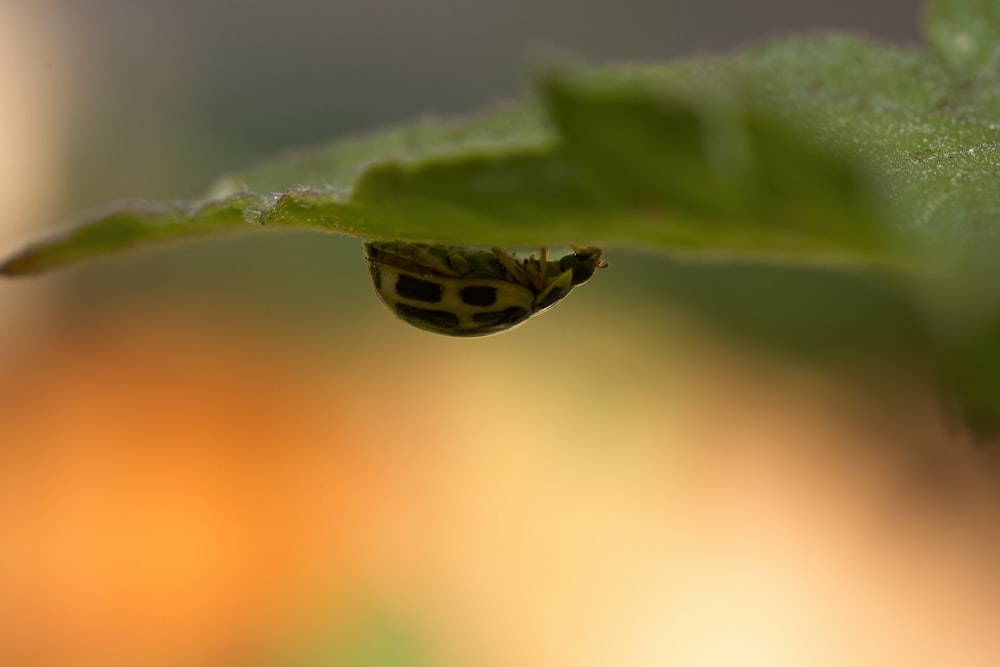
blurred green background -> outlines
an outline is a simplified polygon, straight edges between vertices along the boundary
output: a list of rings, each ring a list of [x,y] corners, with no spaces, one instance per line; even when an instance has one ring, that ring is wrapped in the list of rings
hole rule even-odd
[[[964,447],[918,379],[867,367],[863,389],[779,353],[753,354],[659,297],[676,263],[633,250],[609,249],[610,266],[553,311],[510,334],[474,341],[434,337],[397,322],[373,297],[357,239],[291,232],[139,251],[34,279],[0,282],[0,544],[0,664],[14,667],[100,665],[694,665],[993,664],[999,597],[996,456]],[[463,113],[528,91],[533,55],[553,49],[588,62],[652,60],[727,50],[785,33],[842,28],[910,44],[918,40],[919,2],[651,1],[232,2],[3,0],[0,11],[0,246],[5,251],[86,209],[120,198],[171,199],[197,197],[218,174],[286,150],[431,114]]]

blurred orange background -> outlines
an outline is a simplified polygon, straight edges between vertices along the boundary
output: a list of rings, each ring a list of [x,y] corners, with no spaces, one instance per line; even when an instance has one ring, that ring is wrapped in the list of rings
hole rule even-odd
[[[393,319],[372,297],[356,239],[294,234],[188,244],[116,258],[34,279],[0,282],[0,664],[5,667],[323,665],[1000,665],[1000,540],[997,448],[974,448],[918,378],[872,371],[863,387],[779,353],[751,349],[636,289],[657,258],[609,248],[610,268],[553,311],[509,334],[481,340],[450,340],[418,332]],[[52,221],[110,199],[196,193],[213,175],[288,144],[313,142],[431,110],[464,111],[518,91],[524,50],[548,41],[592,58],[656,58],[735,45],[775,31],[833,25],[914,41],[917,3],[704,3],[685,5],[516,3],[340,4],[131,3],[87,1],[0,5],[0,248],[11,249]]]

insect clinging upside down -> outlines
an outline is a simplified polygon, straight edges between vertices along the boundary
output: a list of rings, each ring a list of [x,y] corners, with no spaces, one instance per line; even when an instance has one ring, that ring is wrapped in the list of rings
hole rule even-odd
[[[520,261],[507,251],[497,248],[487,251],[445,245],[374,241],[365,243],[366,259],[376,293],[387,308],[403,320],[419,328],[439,334],[468,337],[489,335],[515,327],[563,299],[575,287],[589,280],[596,269],[606,267],[601,249],[593,247],[579,248],[557,260],[549,260],[547,248],[541,248],[538,259],[533,255]]]

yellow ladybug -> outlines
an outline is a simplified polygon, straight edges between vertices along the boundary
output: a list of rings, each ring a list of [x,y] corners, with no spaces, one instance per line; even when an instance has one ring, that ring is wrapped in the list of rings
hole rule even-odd
[[[580,248],[556,261],[548,259],[547,248],[542,248],[538,259],[533,255],[521,261],[498,247],[489,251],[442,245],[374,241],[365,243],[366,257],[375,292],[386,307],[403,320],[426,331],[453,336],[485,336],[512,328],[560,301],[575,287],[589,280],[596,269],[606,267],[601,249],[592,247]]]

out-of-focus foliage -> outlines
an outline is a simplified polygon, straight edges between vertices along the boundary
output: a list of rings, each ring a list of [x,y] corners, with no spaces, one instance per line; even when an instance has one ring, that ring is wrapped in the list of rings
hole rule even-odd
[[[994,82],[1000,67],[1000,42],[996,39],[1000,31],[1000,5],[994,0],[931,0],[927,8],[925,29],[929,40],[942,58],[961,76],[973,80],[982,77],[985,81],[992,77]]]

